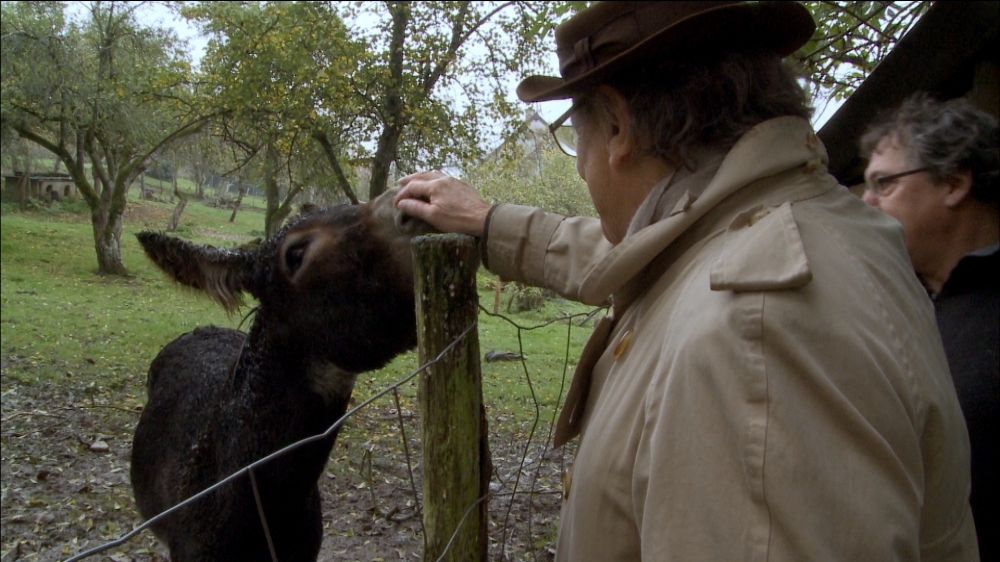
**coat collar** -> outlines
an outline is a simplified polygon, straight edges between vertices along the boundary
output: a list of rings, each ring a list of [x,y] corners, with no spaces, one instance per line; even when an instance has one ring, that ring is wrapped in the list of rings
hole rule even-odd
[[[678,202],[669,209],[658,209],[662,213],[653,224],[634,233],[610,250],[588,273],[581,287],[580,296],[586,302],[599,302],[622,288],[645,269],[665,250],[697,222],[702,221],[699,229],[717,224],[726,217],[732,218],[748,206],[772,199],[777,203],[817,195],[817,183],[825,189],[836,185],[836,180],[826,173],[827,155],[825,149],[806,120],[798,117],[781,117],[761,123],[743,135],[726,155],[715,173],[708,178],[697,170],[682,178],[675,177],[667,190]],[[789,174],[821,174],[827,180],[822,182],[774,182],[774,176]]]

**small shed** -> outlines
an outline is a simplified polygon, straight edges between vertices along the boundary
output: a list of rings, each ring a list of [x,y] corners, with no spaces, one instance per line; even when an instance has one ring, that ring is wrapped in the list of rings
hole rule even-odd
[[[4,182],[2,193],[2,202],[22,203],[29,199],[35,199],[48,201],[79,197],[76,186],[69,174],[52,172],[32,174],[26,179],[23,172],[15,171],[3,174]]]
[[[871,122],[882,112],[896,108],[909,96],[919,91],[925,91],[942,100],[964,97],[977,107],[996,116],[1000,115],[1000,73],[998,69],[998,27],[1000,23],[1000,2],[935,2],[924,15],[818,132],[829,154],[829,170],[840,182],[859,194],[863,189],[863,176],[865,165],[859,154],[859,140]]]

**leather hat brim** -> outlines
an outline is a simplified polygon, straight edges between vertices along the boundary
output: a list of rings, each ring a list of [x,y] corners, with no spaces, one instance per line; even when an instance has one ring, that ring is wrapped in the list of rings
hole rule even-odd
[[[658,59],[683,58],[699,52],[719,52],[736,49],[768,49],[783,57],[792,54],[810,39],[815,30],[815,24],[808,10],[798,2],[773,1],[729,5],[703,11],[673,24],[591,70],[569,81],[559,77],[536,75],[525,78],[517,87],[517,95],[523,102],[536,102],[568,98],[606,79],[644,59]]]

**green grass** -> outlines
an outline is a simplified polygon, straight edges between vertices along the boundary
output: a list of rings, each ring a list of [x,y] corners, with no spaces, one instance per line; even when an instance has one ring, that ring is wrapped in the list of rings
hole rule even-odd
[[[66,222],[20,214],[2,216],[2,282],[0,286],[0,333],[4,357],[12,358],[13,366],[5,371],[4,383],[15,381],[25,382],[60,381],[71,378],[77,383],[113,388],[131,381],[142,389],[146,367],[160,347],[178,335],[201,324],[235,325],[221,310],[204,297],[179,289],[149,264],[129,228],[123,235],[123,260],[134,275],[125,278],[97,276],[90,223],[84,222]]]
[[[141,229],[164,229],[173,209],[172,204],[131,200],[122,235],[122,255],[131,277],[103,277],[95,274],[96,262],[89,213],[39,211],[19,212],[6,205],[0,222],[2,247],[0,275],[0,337],[5,365],[3,384],[54,382],[87,388],[124,390],[136,406],[144,402],[145,369],[161,347],[177,336],[202,324],[236,327],[241,318],[230,318],[208,298],[177,286],[146,260],[133,234]],[[586,313],[588,307],[557,299],[548,301],[542,310],[499,317],[480,314],[480,351],[501,350],[523,353],[525,361],[482,363],[485,401],[491,418],[527,423],[534,418],[537,402],[543,419],[550,419],[566,373],[566,386],[590,327],[572,326],[567,366],[567,324],[565,320],[522,333],[521,343],[514,325],[535,326],[562,315]],[[232,246],[262,235],[263,217],[259,210],[243,207],[234,223],[227,222],[232,211],[212,208],[193,200],[186,207],[177,235],[202,243]],[[355,390],[358,402],[392,384],[418,367],[414,352],[403,355],[382,370],[362,375]],[[481,303],[493,307],[493,277],[482,273],[479,280]],[[414,401],[416,384],[403,387],[404,402]]]

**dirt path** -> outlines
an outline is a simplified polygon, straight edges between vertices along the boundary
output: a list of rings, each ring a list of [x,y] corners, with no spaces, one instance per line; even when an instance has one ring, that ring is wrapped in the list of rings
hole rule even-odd
[[[131,436],[139,415],[138,408],[127,408],[125,387],[141,387],[137,381],[127,381],[120,393],[121,401],[106,393],[97,401],[87,389],[73,384],[20,385],[5,374],[15,358],[6,356],[3,360],[2,419],[0,434],[2,481],[0,561],[27,560],[58,561],[117,538],[140,523],[128,478]],[[320,560],[419,560],[422,549],[421,521],[401,440],[379,438],[399,434],[398,416],[394,410],[373,408],[364,410],[347,424],[320,481],[326,532]],[[491,445],[494,467],[489,527],[491,560],[550,560],[561,498],[559,479],[561,459],[558,453],[544,453],[540,444],[525,452],[523,436],[531,427],[491,428]],[[164,552],[147,530],[126,544],[89,559],[118,562],[165,561]],[[403,412],[412,465],[419,463],[416,414]],[[420,487],[418,466],[414,472],[417,491]]]

